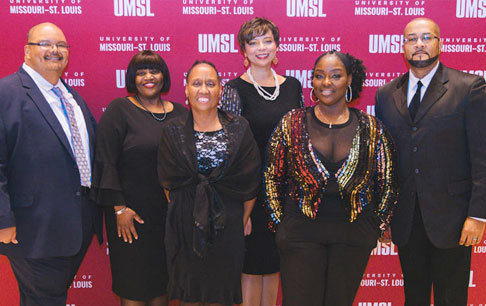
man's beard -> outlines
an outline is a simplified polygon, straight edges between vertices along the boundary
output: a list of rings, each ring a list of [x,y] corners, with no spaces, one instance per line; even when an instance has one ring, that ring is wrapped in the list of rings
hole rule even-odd
[[[416,68],[422,68],[427,67],[432,64],[439,58],[439,54],[438,54],[434,57],[430,58],[426,60],[417,60],[409,59],[408,61],[410,65]],[[413,56],[412,57],[413,59]]]

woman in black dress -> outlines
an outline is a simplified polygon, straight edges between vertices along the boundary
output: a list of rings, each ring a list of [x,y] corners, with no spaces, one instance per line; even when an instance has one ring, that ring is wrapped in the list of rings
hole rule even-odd
[[[126,77],[127,91],[136,95],[117,99],[111,102],[102,116],[98,125],[96,141],[96,154],[93,171],[93,196],[98,204],[105,206],[105,217],[111,264],[113,291],[120,297],[122,306],[149,305],[168,305],[167,290],[168,275],[165,258],[164,237],[167,202],[162,189],[158,183],[157,168],[157,150],[162,128],[170,118],[174,118],[188,112],[183,106],[162,99],[160,95],[170,89],[170,76],[167,66],[159,55],[151,51],[141,51],[132,58],[128,66]]]
[[[221,109],[245,117],[248,121],[257,143],[262,161],[264,161],[267,144],[273,130],[284,114],[293,109],[303,107],[302,89],[299,81],[292,77],[278,75],[272,68],[272,64],[276,65],[278,61],[276,56],[279,43],[279,31],[277,26],[269,20],[264,18],[255,18],[241,25],[238,36],[238,40],[241,50],[245,56],[245,66],[249,66],[247,72],[235,79],[228,82],[224,88]],[[273,236],[268,229],[268,220],[264,208],[264,195],[260,191],[245,232],[246,238],[245,262],[242,276],[243,294],[243,306],[274,306],[277,298],[279,279],[278,275],[279,267],[279,259]]]
[[[305,305],[310,306],[351,306],[357,291],[372,249],[376,247],[377,239],[388,227],[397,199],[396,152],[392,139],[379,120],[357,109],[349,108],[347,104],[359,96],[366,76],[362,62],[350,55],[333,51],[322,55],[317,60],[313,70],[311,99],[315,102],[316,106],[292,111],[284,116],[272,135],[268,150],[268,159],[264,177],[269,209],[273,223],[277,225],[276,242],[280,253],[283,300],[283,306]]]
[[[171,120],[163,129],[160,145],[158,166],[160,180],[170,201],[167,220],[166,235],[167,258],[169,273],[169,284],[168,291],[170,299],[179,299],[182,305],[232,305],[241,303],[241,275],[243,263],[244,243],[243,229],[252,209],[259,186],[259,175],[260,163],[259,152],[248,124],[244,118],[224,113],[217,108],[221,92],[220,80],[214,65],[204,61],[195,63],[188,72],[185,92],[192,111],[186,116]]]

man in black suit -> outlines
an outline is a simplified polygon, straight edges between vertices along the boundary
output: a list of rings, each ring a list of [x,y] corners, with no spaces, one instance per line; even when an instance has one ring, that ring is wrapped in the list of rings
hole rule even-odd
[[[24,62],[17,72],[0,80],[0,254],[7,255],[18,282],[20,294],[20,305],[65,306],[68,289],[90,244],[94,233],[101,234],[100,211],[87,199],[91,181],[91,163],[93,152],[93,140],[96,123],[82,98],[59,78],[68,63],[69,51],[65,36],[58,27],[50,23],[42,23],[30,29],[24,51]]]
[[[398,247],[400,261],[404,278],[405,305],[419,306],[424,305],[430,306],[432,284],[434,295],[434,305],[466,305],[470,270],[471,246],[480,243],[484,229],[486,214],[486,85],[484,79],[446,67],[439,60],[442,44],[438,25],[428,18],[416,18],[405,26],[403,49],[405,58],[410,63],[410,71],[380,88],[376,95],[376,116],[384,122],[396,142],[399,158],[400,197],[391,225],[392,240]]]

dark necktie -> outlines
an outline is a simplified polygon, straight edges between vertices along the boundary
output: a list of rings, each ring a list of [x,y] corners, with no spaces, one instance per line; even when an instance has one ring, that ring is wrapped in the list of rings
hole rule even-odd
[[[66,112],[66,116],[70,124],[71,134],[74,150],[74,154],[78,168],[80,173],[81,185],[86,187],[90,186],[90,179],[91,175],[89,166],[85,152],[82,142],[81,136],[76,120],[73,106],[67,101],[62,92],[57,86],[51,89],[59,98]]]
[[[414,121],[416,114],[420,106],[421,102],[420,103],[421,97],[421,87],[424,85],[419,80],[417,84],[417,89],[415,94],[413,97],[409,106],[409,111],[412,121]]]

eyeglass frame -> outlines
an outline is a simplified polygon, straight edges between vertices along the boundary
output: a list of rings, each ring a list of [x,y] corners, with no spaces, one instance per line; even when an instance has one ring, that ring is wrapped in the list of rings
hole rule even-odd
[[[418,40],[414,41],[411,41],[410,38],[404,38],[403,41],[404,44],[414,45],[417,44],[419,39],[425,44],[429,44],[434,38],[439,40],[440,42],[440,37],[437,36],[431,33],[421,33],[420,35],[414,34],[410,34],[409,37],[412,36],[412,38],[416,38]],[[428,40],[424,39],[426,35],[431,36],[431,39]]]
[[[62,50],[64,49],[68,51],[71,46],[64,42],[59,42],[55,44],[49,41],[44,40],[46,41],[41,41],[37,43],[31,42],[27,42],[27,45],[40,46],[41,48],[52,49],[53,46],[56,46],[57,49]]]

